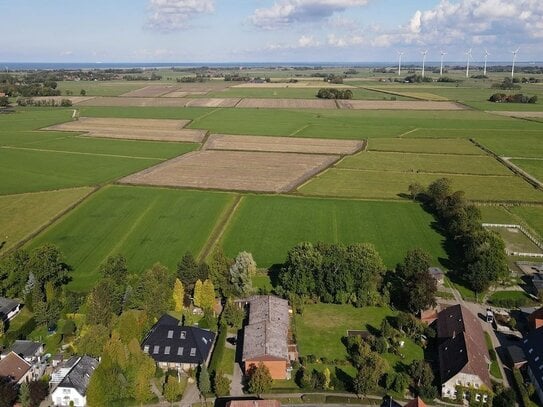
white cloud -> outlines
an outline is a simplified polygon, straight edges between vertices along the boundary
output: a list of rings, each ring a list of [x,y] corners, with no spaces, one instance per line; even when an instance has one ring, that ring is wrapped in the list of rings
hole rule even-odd
[[[274,43],[266,45],[266,49],[271,51],[284,50],[294,50],[306,48],[311,48],[320,47],[321,43],[317,40],[316,40],[314,36],[310,35],[303,35],[296,40],[291,43]]]
[[[212,13],[214,10],[214,0],[149,0],[149,6],[148,27],[155,30],[168,32],[188,28],[191,24],[191,20],[196,16],[200,14]]]
[[[327,40],[327,45],[338,48],[350,47],[364,44],[367,42],[365,38],[361,36],[357,35],[341,36],[343,37],[337,36],[334,34],[329,34]]]
[[[344,11],[349,8],[366,5],[369,0],[276,0],[274,4],[267,8],[260,8],[256,9],[249,19],[255,26],[266,29],[273,29],[293,23],[298,22],[304,22],[321,20],[330,17],[335,13]]]
[[[302,35],[298,40],[298,47],[303,48],[314,47],[319,45],[319,42],[315,40],[314,36],[310,36]]]

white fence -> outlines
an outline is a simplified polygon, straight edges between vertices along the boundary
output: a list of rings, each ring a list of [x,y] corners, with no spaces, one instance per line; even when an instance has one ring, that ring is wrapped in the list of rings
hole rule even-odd
[[[518,229],[531,241],[538,247],[543,251],[543,243],[534,237],[526,228],[521,225],[515,224],[501,224],[487,223],[483,223],[484,228],[485,227],[513,228]],[[524,257],[543,258],[543,253],[530,253],[516,252],[510,251],[506,249],[507,254],[514,256]]]

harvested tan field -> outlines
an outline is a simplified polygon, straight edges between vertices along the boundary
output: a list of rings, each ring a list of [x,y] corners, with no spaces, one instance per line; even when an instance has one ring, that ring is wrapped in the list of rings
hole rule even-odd
[[[30,99],[39,100],[54,100],[59,103],[64,99],[69,99],[72,103],[74,105],[79,104],[86,101],[94,99],[94,96],[42,96],[38,97],[33,97]]]
[[[364,141],[342,140],[307,138],[277,137],[214,134],[209,136],[204,148],[208,150],[258,151],[315,154],[327,154],[342,155],[353,154],[364,148]]]
[[[145,107],[184,107],[187,103],[186,99],[178,98],[154,98],[132,97],[97,97],[78,104],[82,106],[106,106]]]
[[[485,113],[490,113],[499,115],[504,116],[522,118],[543,118],[543,111],[534,112],[524,111],[521,112],[517,111],[488,111]]]
[[[205,138],[206,130],[183,129],[191,121],[187,120],[136,119],[104,118],[94,118],[82,117],[78,120],[64,123],[45,128],[44,130],[83,132],[92,137],[97,137],[123,139],[146,140],[180,142],[200,142]]]
[[[129,184],[165,186],[228,190],[267,192],[286,192],[291,191],[311,177],[331,165],[338,160],[340,156],[324,155],[263,152],[218,151],[207,150],[189,153],[122,179],[120,182]]]
[[[338,109],[334,100],[314,99],[258,99],[244,99],[239,102],[236,107],[243,108],[275,108],[298,109]]]
[[[241,98],[196,98],[194,99],[187,99],[185,106],[188,107],[224,107],[222,108],[234,107],[240,102]]]
[[[175,92],[168,93],[164,95],[162,95],[162,97],[171,98],[183,98],[189,96],[196,96],[205,95],[209,92],[197,92],[177,91],[173,91]]]
[[[341,109],[368,110],[465,110],[463,106],[453,102],[420,101],[374,101],[352,100],[338,100],[337,102]]]
[[[131,91],[120,96],[125,97],[157,97],[176,90],[180,87],[176,85],[150,85],[142,88]]]
[[[281,82],[259,83],[244,83],[237,85],[231,87],[234,88],[269,89],[288,88],[302,88],[317,89],[325,87],[326,88],[351,89],[355,89],[356,87],[348,85],[342,84],[336,84],[326,83],[321,80],[318,82],[314,81],[310,82],[301,82],[291,83]]]
[[[213,80],[200,83],[196,82],[194,83],[178,83],[176,91],[191,92],[204,92],[206,93],[214,91],[220,91],[230,87],[235,83],[221,80]]]

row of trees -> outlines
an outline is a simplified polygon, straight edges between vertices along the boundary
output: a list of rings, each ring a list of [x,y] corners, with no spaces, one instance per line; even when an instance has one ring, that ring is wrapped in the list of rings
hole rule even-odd
[[[463,191],[452,192],[452,181],[446,178],[442,178],[433,182],[425,190],[420,184],[411,184],[409,190],[413,198],[421,200],[438,218],[445,234],[455,244],[457,257],[459,262],[458,269],[459,276],[467,282],[470,288],[476,292],[482,292],[498,282],[508,277],[509,273],[506,256],[504,243],[498,234],[483,227],[480,209],[468,202]]]
[[[496,93],[491,95],[489,99],[490,102],[499,103],[514,103],[531,104],[535,104],[538,100],[538,96],[533,96],[531,97],[523,94],[519,94],[509,95],[502,93]]]
[[[37,100],[32,98],[23,98],[17,98],[17,105],[23,107],[29,106],[36,107],[71,107],[73,102],[69,99],[61,99],[60,101],[53,99],[45,99]]]
[[[323,99],[339,99],[348,100],[353,98],[353,92],[349,89],[326,88],[321,88],[317,93],[316,97]]]

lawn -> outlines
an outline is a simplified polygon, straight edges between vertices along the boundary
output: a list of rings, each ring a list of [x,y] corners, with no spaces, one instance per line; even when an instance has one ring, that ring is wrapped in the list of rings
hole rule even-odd
[[[479,142],[491,150],[498,155],[510,157],[518,157],[539,158],[543,157],[543,124],[540,124],[540,130],[536,131],[531,130],[519,131],[504,131],[488,132],[484,134],[480,131],[473,133],[473,137]]]
[[[520,229],[516,228],[493,227],[488,229],[495,231],[501,236],[505,243],[506,249],[513,252],[528,253],[543,253],[543,251],[528,238]]]
[[[347,358],[347,353],[341,339],[347,335],[347,330],[378,330],[384,318],[394,316],[394,311],[386,307],[369,307],[357,308],[350,305],[322,304],[305,305],[303,315],[295,315],[295,321],[296,337],[299,350],[301,356],[314,355],[318,357],[325,357],[329,360],[343,360]],[[423,350],[409,339],[405,339],[405,347],[401,349],[404,358],[387,353],[383,356],[388,362],[391,368],[395,368],[399,362],[409,365],[413,360],[423,359]]]
[[[521,206],[511,207],[511,211],[516,215],[520,217],[533,229],[538,233],[540,237],[543,237],[543,207],[537,206],[529,206],[523,207]]]
[[[531,160],[525,159],[521,160],[519,159],[515,159],[510,161],[521,168],[534,177],[543,183],[543,159]]]
[[[492,205],[490,206],[479,206],[479,209],[481,212],[483,223],[511,224],[517,224],[518,222],[512,214],[508,212],[505,208],[501,206]]]
[[[453,189],[464,191],[468,199],[479,201],[510,201],[543,202],[543,193],[533,187],[518,176],[482,176],[478,175],[436,174],[413,173],[384,171],[371,171],[333,168],[314,178],[299,189],[300,193],[305,195],[328,196],[332,197],[378,199],[398,199],[407,193],[409,184],[416,182],[425,186],[439,178],[445,177],[451,179]]]
[[[457,155],[443,154],[404,153],[388,152],[371,152],[361,152],[354,156],[348,156],[337,165],[338,168],[367,170],[376,171],[385,171],[416,173],[439,173],[485,175],[512,175],[511,171],[506,167],[490,156]]]
[[[500,380],[502,379],[502,376],[501,371],[499,367],[499,363],[497,357],[492,341],[488,332],[484,332],[485,337],[485,341],[491,358],[490,372],[493,377]]]
[[[25,194],[0,196],[0,229],[2,234],[0,238],[0,255],[43,227],[54,218],[83,198],[93,190],[90,188],[78,188],[65,190]]]
[[[217,371],[218,370],[222,371],[225,374],[232,375],[234,370],[236,350],[225,346],[224,352],[222,353],[222,357],[218,365]]]
[[[368,150],[373,151],[383,151],[396,152],[417,153],[440,154],[480,155],[484,155],[483,151],[468,140],[464,139],[457,139],[435,138],[437,139],[423,138],[419,139],[415,138],[377,138],[371,140],[368,145]]]
[[[508,300],[520,303],[524,302],[526,304],[530,303],[534,303],[533,299],[524,291],[498,291],[493,293],[488,300],[489,303],[493,303],[497,301],[498,303],[501,301]]]
[[[214,92],[201,96],[204,97],[212,97],[223,98],[227,97],[250,98],[270,98],[277,99],[281,98],[290,99],[315,99],[319,88],[305,88],[301,87],[279,88],[273,88],[264,87],[260,88],[229,88],[222,91]],[[358,100],[377,100],[390,99],[391,95],[371,90],[359,88],[355,89],[350,89],[353,93],[353,99]],[[396,100],[412,100],[408,97],[396,96]],[[328,88],[327,84],[322,81],[322,88]]]
[[[109,255],[122,254],[127,258],[130,273],[139,273],[159,261],[173,271],[181,257],[188,251],[197,255],[207,240],[217,220],[225,208],[232,200],[232,195],[224,193],[172,190],[168,189],[119,186],[110,186],[102,189],[31,242],[32,247],[48,242],[58,245],[65,255],[67,263],[75,269],[72,273],[73,281],[68,285],[75,290],[86,291],[99,279],[98,267]]]
[[[418,204],[407,202],[382,202],[255,195],[248,195],[242,199],[241,203],[223,235],[222,244],[227,254],[232,257],[244,249],[252,253],[259,267],[268,267],[274,264],[284,262],[288,250],[302,241],[340,243],[369,242],[375,244],[386,264],[391,268],[402,260],[409,249],[421,247],[431,253],[436,262],[445,256],[442,246],[442,237],[432,229],[433,217],[422,210]]]

